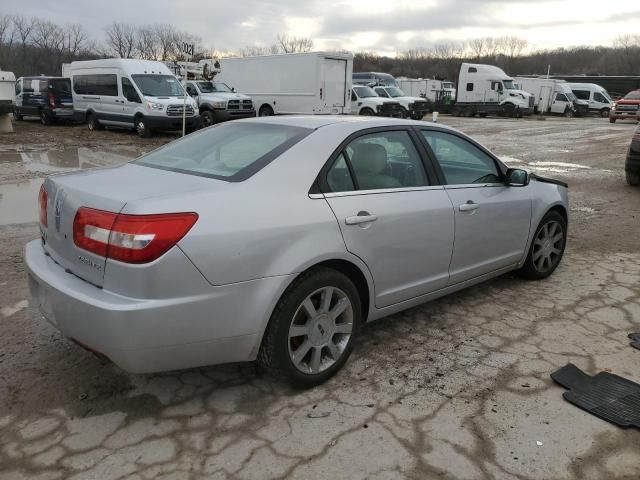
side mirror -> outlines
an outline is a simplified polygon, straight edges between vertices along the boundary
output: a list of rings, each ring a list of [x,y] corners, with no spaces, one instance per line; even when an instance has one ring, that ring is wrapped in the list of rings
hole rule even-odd
[[[233,88],[232,86],[231,91],[235,93],[236,91],[234,86]]]
[[[530,179],[530,175],[526,170],[520,169],[515,169],[511,168],[507,170],[506,177],[506,184],[509,186],[519,187],[528,186]]]

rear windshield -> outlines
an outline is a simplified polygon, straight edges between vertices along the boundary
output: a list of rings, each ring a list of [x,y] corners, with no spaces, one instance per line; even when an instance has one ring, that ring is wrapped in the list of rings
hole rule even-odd
[[[188,174],[210,177],[230,181],[242,181],[251,176],[305,137],[314,130],[304,128],[274,124],[240,123],[233,122],[206,129],[171,143],[142,157],[134,162],[140,165]]]

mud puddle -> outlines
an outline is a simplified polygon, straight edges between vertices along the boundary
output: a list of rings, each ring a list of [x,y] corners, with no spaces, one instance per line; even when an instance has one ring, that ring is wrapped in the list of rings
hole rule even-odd
[[[44,180],[41,178],[37,178],[18,183],[6,184],[0,185],[0,225],[33,222],[37,220],[38,216],[38,207],[37,202],[39,190]]]

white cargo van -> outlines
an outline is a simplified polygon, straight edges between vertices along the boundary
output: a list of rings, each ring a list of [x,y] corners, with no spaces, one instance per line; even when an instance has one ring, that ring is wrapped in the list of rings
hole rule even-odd
[[[458,78],[456,102],[451,111],[455,115],[473,116],[477,114],[482,116],[492,113],[504,113],[516,116],[533,113],[534,103],[533,95],[518,89],[513,79],[507,75],[504,71],[497,67],[490,65],[462,63]]]
[[[198,128],[199,118],[197,105],[191,97],[184,98],[185,92],[179,81],[162,62],[132,59],[103,59],[101,60],[79,61],[63,65],[63,76],[71,78],[74,109],[74,116],[77,120],[86,121],[90,130],[99,129],[109,126],[135,128],[141,136],[149,136],[153,130],[182,130],[183,120],[183,110],[186,110],[185,121],[188,130]]]
[[[522,90],[531,93],[534,97],[534,113],[549,113],[558,114],[570,117],[587,113],[588,105],[584,102],[576,98],[569,86],[564,80],[550,79],[542,77],[516,77],[515,80]]]
[[[215,79],[251,97],[259,116],[268,116],[278,114],[350,114],[351,79],[353,67],[353,54],[318,52],[273,55],[229,58],[219,59],[221,71]]]
[[[605,89],[599,85],[587,83],[570,83],[568,84],[572,91],[578,99],[588,102],[589,111],[593,113],[597,113],[603,117],[608,117],[613,104],[611,97]]]

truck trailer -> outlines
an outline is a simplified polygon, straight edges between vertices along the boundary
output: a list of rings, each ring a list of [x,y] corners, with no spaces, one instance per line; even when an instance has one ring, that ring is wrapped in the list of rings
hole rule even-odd
[[[311,52],[258,56],[223,58],[219,60],[221,70],[215,79],[251,97],[259,116],[268,116],[280,114],[349,114],[351,109],[351,90],[353,66],[353,54],[326,52]]]

